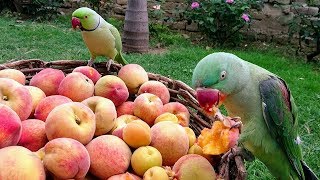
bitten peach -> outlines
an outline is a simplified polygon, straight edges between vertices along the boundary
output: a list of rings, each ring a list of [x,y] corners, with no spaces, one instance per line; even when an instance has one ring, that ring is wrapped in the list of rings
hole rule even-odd
[[[131,155],[132,155],[131,151],[128,145],[121,139],[116,136],[110,135],[102,135],[95,138],[88,144],[86,146],[90,156],[91,163],[89,171],[91,173],[95,176],[101,179],[106,179],[114,175],[120,174],[126,172],[130,164]]]
[[[129,96],[129,92],[127,87],[123,80],[118,77],[114,75],[105,75],[98,80],[95,85],[95,92],[94,92],[96,96],[101,96],[110,99],[116,105],[114,106],[118,106],[120,105],[127,100]]]
[[[140,147],[133,152],[131,159],[131,166],[136,174],[140,176],[144,176],[142,175],[150,168],[156,166],[161,166],[162,164],[162,157],[160,152],[155,148],[151,146],[142,146],[144,147]]]
[[[181,157],[187,154],[189,147],[189,141],[186,132],[181,125],[174,123],[170,121],[164,121],[154,124],[151,128],[151,136],[152,138],[150,146],[152,146],[159,150],[162,156],[164,166],[171,166]]]
[[[160,98],[153,94],[149,93],[145,93],[138,95],[134,101],[134,115],[138,117],[146,122],[151,126],[153,125],[155,120],[163,111],[163,104]]]
[[[122,79],[125,83],[128,88],[130,93],[132,94],[136,94],[138,91],[141,85],[149,80],[148,74],[147,73],[143,67],[137,64],[127,64],[120,69],[118,73],[118,77]]]
[[[22,130],[21,126],[21,121],[19,117],[16,113],[15,111],[14,111],[9,107],[5,105],[1,104],[0,105],[0,149],[4,147],[10,146],[17,145],[18,142],[21,136],[21,132]]]
[[[178,120],[179,120],[179,124],[185,127],[189,127],[190,115],[189,111],[186,106],[178,102],[170,102],[166,104],[165,104],[163,108],[163,112],[169,112],[177,116]]]
[[[195,154],[189,154],[180,158],[174,165],[172,169],[175,173],[175,177],[179,180],[192,180],[196,179],[207,180],[211,180],[216,179],[216,175],[214,170],[212,166],[209,161],[205,158],[199,155]]]
[[[117,114],[116,109],[114,103],[110,100],[106,98],[98,96],[94,96],[88,98],[81,102],[90,108],[95,114],[96,126],[95,135],[97,136],[108,133],[113,127],[115,123],[115,119],[117,118]]]
[[[25,147],[30,150],[34,152],[45,146],[45,145],[48,141],[45,131],[45,122],[42,121],[37,119],[27,119],[29,120],[22,121],[22,132],[21,137],[18,143],[18,145]]]
[[[34,117],[37,119],[44,121],[46,121],[46,119],[49,113],[56,107],[62,104],[68,103],[73,101],[69,98],[61,95],[52,95],[44,98],[39,102],[35,109]]]
[[[151,131],[149,125],[145,122],[141,120],[134,120],[125,125],[123,129],[122,139],[131,147],[136,148],[149,145],[151,141]]]
[[[168,88],[162,83],[158,81],[153,80],[149,80],[141,85],[139,89],[137,94],[148,93],[154,94],[155,95],[159,97],[163,103],[164,104],[168,103],[170,100],[170,94]]]
[[[73,72],[69,74],[68,74],[61,82],[59,86],[58,91],[59,94],[67,97],[76,102],[80,102],[89,97],[93,96],[94,92],[94,84],[91,79],[79,72]]]
[[[32,152],[26,148],[25,148],[21,146],[11,146],[0,149],[0,165],[1,169],[0,174],[0,179],[3,180],[20,180],[24,179],[29,180],[45,180],[46,178],[44,167],[40,159]]]
[[[61,70],[50,68],[45,68],[33,76],[30,81],[29,85],[38,87],[39,88],[47,95],[45,96],[56,95],[58,94],[58,89],[61,81],[65,78],[65,74]]]
[[[85,75],[90,79],[92,80],[94,84],[101,78],[101,74],[95,69],[93,67],[87,66],[78,66],[80,67],[76,67],[72,72],[79,72]]]
[[[26,76],[20,71],[16,69],[2,69],[4,70],[0,70],[0,78],[7,78],[12,79],[23,85],[25,85],[26,81]]]
[[[69,138],[58,138],[50,141],[45,145],[44,150],[43,164],[54,176],[60,179],[69,179],[73,178],[76,179],[80,179],[85,177],[89,169],[90,165],[90,159],[89,154],[84,145],[77,141],[73,139]]]

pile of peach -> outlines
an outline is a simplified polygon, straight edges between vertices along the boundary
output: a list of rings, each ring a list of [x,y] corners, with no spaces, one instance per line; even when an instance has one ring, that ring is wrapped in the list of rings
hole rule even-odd
[[[211,180],[217,178],[209,155],[204,154],[202,150],[208,143],[199,144],[196,136],[192,129],[188,127],[190,115],[188,109],[182,104],[178,102],[170,102],[170,94],[166,86],[158,81],[149,80],[147,73],[142,67],[136,64],[129,64],[122,67],[117,75],[107,75],[103,76],[94,68],[87,66],[82,66],[74,69],[71,73],[67,74],[57,69],[47,68],[34,75],[27,86],[26,77],[21,71],[13,69],[0,70],[0,180],[43,179],[50,177],[57,179],[134,179],[159,180],[174,179],[183,180],[206,179]],[[208,139],[203,133],[200,139]],[[133,96],[134,100],[129,100],[129,95]],[[232,145],[227,143],[228,148]]]

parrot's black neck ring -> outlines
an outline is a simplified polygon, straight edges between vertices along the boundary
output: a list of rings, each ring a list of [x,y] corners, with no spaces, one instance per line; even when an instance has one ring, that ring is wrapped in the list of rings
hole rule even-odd
[[[92,31],[96,30],[99,26],[101,21],[99,16],[99,21],[97,25],[94,29],[85,29],[85,28],[81,26],[80,30],[83,31]]]

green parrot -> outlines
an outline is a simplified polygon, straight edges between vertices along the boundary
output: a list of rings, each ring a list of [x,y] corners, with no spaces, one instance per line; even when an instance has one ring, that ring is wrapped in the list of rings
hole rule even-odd
[[[122,55],[122,43],[120,34],[118,30],[114,26],[107,22],[98,14],[93,10],[86,7],[82,7],[75,10],[72,14],[72,21],[71,21],[73,29],[80,28],[82,36],[85,43],[90,52],[91,57],[88,63],[91,66],[97,56],[104,56],[110,59],[112,59],[124,65],[128,64]]]
[[[258,66],[243,60],[236,56],[229,53],[219,52],[208,55],[198,62],[194,70],[192,78],[192,85],[196,90],[196,96],[201,107],[209,113],[213,106],[225,105],[228,115],[232,117],[239,116],[243,124],[239,142],[240,146],[264,163],[273,175],[278,179],[318,179],[312,171],[303,161],[300,145],[301,141],[298,134],[297,108],[291,93],[285,81],[276,75]]]

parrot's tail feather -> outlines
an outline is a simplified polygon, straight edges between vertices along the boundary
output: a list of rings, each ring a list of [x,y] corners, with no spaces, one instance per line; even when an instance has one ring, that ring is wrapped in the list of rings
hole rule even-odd
[[[318,178],[315,174],[307,165],[304,161],[301,161],[302,166],[303,168],[305,179],[306,180],[318,180]]]
[[[123,65],[129,64],[128,63],[122,55],[122,54],[120,51],[115,57],[115,59],[114,60]]]

